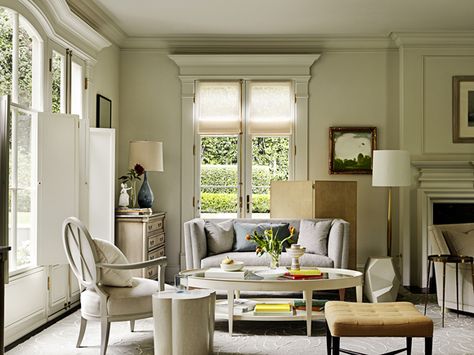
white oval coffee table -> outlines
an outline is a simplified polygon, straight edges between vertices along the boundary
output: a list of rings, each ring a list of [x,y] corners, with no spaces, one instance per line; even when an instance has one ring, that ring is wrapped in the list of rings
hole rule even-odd
[[[322,278],[313,279],[293,280],[284,278],[270,279],[260,279],[254,276],[253,272],[266,269],[264,267],[244,267],[252,272],[244,279],[238,279],[226,278],[224,273],[223,277],[213,278],[204,278],[205,269],[187,270],[180,273],[186,275],[189,287],[204,288],[227,291],[228,310],[227,314],[216,314],[216,316],[224,316],[228,319],[229,333],[232,336],[234,320],[273,320],[277,321],[300,320],[306,320],[307,330],[307,335],[311,337],[311,320],[324,318],[323,312],[313,312],[311,307],[306,307],[306,311],[298,311],[293,315],[286,315],[254,316],[253,312],[249,312],[241,314],[234,314],[234,294],[239,295],[241,291],[303,292],[303,298],[306,302],[306,305],[312,304],[312,299],[313,291],[330,290],[340,290],[353,287],[356,287],[356,298],[357,302],[362,302],[362,286],[363,274],[358,271],[345,269],[325,268],[319,268],[323,274]],[[272,301],[287,301],[279,298]],[[269,302],[271,299],[267,299],[261,301]]]

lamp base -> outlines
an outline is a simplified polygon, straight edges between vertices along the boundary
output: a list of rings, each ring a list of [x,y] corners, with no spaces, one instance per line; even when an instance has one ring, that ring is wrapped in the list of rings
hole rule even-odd
[[[396,301],[400,284],[400,282],[391,257],[369,257],[366,263],[364,273],[365,277],[364,288],[364,293],[368,300],[373,303],[386,302],[392,302]]]
[[[147,180],[147,173],[145,170],[144,175],[144,180],[142,185],[139,191],[137,200],[140,208],[151,208],[153,204],[154,196],[152,191]]]

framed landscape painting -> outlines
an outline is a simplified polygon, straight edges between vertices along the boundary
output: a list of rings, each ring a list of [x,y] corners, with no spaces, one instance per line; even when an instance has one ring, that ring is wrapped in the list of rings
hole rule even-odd
[[[474,76],[453,76],[453,93],[452,97],[453,101],[453,120],[452,124],[453,130],[453,143],[474,143]]]
[[[330,127],[329,132],[329,174],[372,174],[372,162],[373,150],[376,149],[376,127]]]

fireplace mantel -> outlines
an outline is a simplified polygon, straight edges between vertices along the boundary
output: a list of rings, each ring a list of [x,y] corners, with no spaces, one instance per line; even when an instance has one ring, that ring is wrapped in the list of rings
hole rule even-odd
[[[418,276],[417,284],[422,287],[426,287],[427,265],[427,257],[430,253],[430,247],[428,239],[428,226],[433,223],[433,203],[459,203],[474,202],[474,161],[455,161],[412,161],[412,165],[419,170],[417,180],[418,184],[417,193],[417,229],[416,234],[417,264],[416,268]]]

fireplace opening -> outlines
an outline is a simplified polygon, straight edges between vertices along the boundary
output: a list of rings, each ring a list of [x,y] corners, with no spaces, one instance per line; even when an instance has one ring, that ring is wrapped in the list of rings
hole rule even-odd
[[[470,223],[474,223],[474,203],[433,203],[433,224],[447,224]]]

